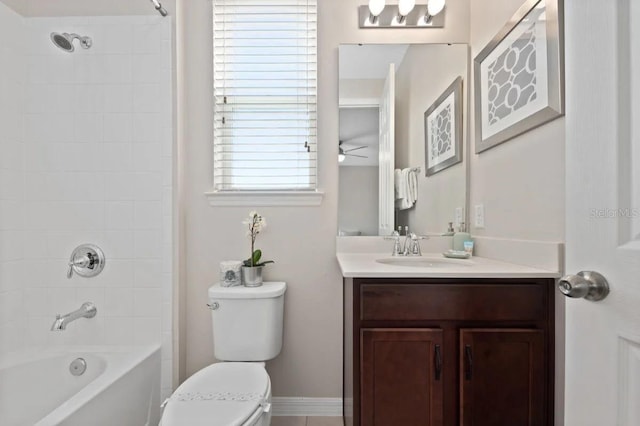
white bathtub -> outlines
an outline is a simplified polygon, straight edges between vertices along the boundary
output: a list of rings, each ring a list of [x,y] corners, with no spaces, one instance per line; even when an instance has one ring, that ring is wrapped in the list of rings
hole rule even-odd
[[[59,350],[48,350],[44,353],[21,355],[5,361],[0,365],[0,426],[76,426],[114,426],[154,426],[158,424],[160,413],[160,346],[148,347],[88,347]],[[81,376],[73,376],[69,370],[69,364],[77,358],[83,358],[88,366]]]

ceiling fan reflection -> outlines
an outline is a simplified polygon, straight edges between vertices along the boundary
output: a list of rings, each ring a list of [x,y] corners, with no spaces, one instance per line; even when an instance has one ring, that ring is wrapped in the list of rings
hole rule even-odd
[[[349,149],[346,149],[342,148],[342,141],[339,141],[339,153],[338,160],[339,162],[343,162],[346,158],[346,156],[356,157],[361,158],[367,158],[369,157],[363,155],[351,154],[352,151],[354,151],[362,149],[367,148],[367,146],[361,146]]]

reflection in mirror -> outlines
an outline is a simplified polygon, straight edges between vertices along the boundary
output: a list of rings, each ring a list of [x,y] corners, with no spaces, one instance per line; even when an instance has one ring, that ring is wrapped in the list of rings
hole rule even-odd
[[[339,196],[338,213],[339,235],[388,235],[399,226],[409,226],[410,231],[419,234],[443,234],[451,221],[456,225],[465,220],[467,209],[467,185],[468,151],[467,147],[468,45],[426,44],[382,45],[341,45],[339,49],[339,118]],[[426,177],[425,149],[425,112],[435,105],[438,106],[443,94],[458,77],[462,78],[462,105],[456,106],[462,110],[462,162],[447,167]],[[440,142],[437,154],[433,154],[433,142],[431,163],[457,154],[455,144],[448,144],[449,135]],[[400,172],[404,169],[419,169],[414,180]],[[402,187],[403,182],[413,185]]]

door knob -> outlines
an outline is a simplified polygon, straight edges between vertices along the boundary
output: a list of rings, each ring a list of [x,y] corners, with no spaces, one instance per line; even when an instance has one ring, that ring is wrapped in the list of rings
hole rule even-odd
[[[567,275],[559,279],[558,288],[565,296],[573,298],[584,298],[591,301],[600,301],[607,297],[609,293],[609,286],[605,277],[598,273],[593,271],[583,271],[575,275]]]

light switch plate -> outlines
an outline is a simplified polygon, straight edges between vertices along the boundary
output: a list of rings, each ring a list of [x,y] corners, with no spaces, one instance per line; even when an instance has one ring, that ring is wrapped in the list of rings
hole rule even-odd
[[[456,229],[464,220],[464,209],[463,207],[459,207],[455,209],[454,225],[455,223]]]
[[[474,218],[475,216],[474,224],[476,228],[483,229],[485,225],[484,206],[483,204],[478,204],[480,205],[475,205],[475,213]]]

